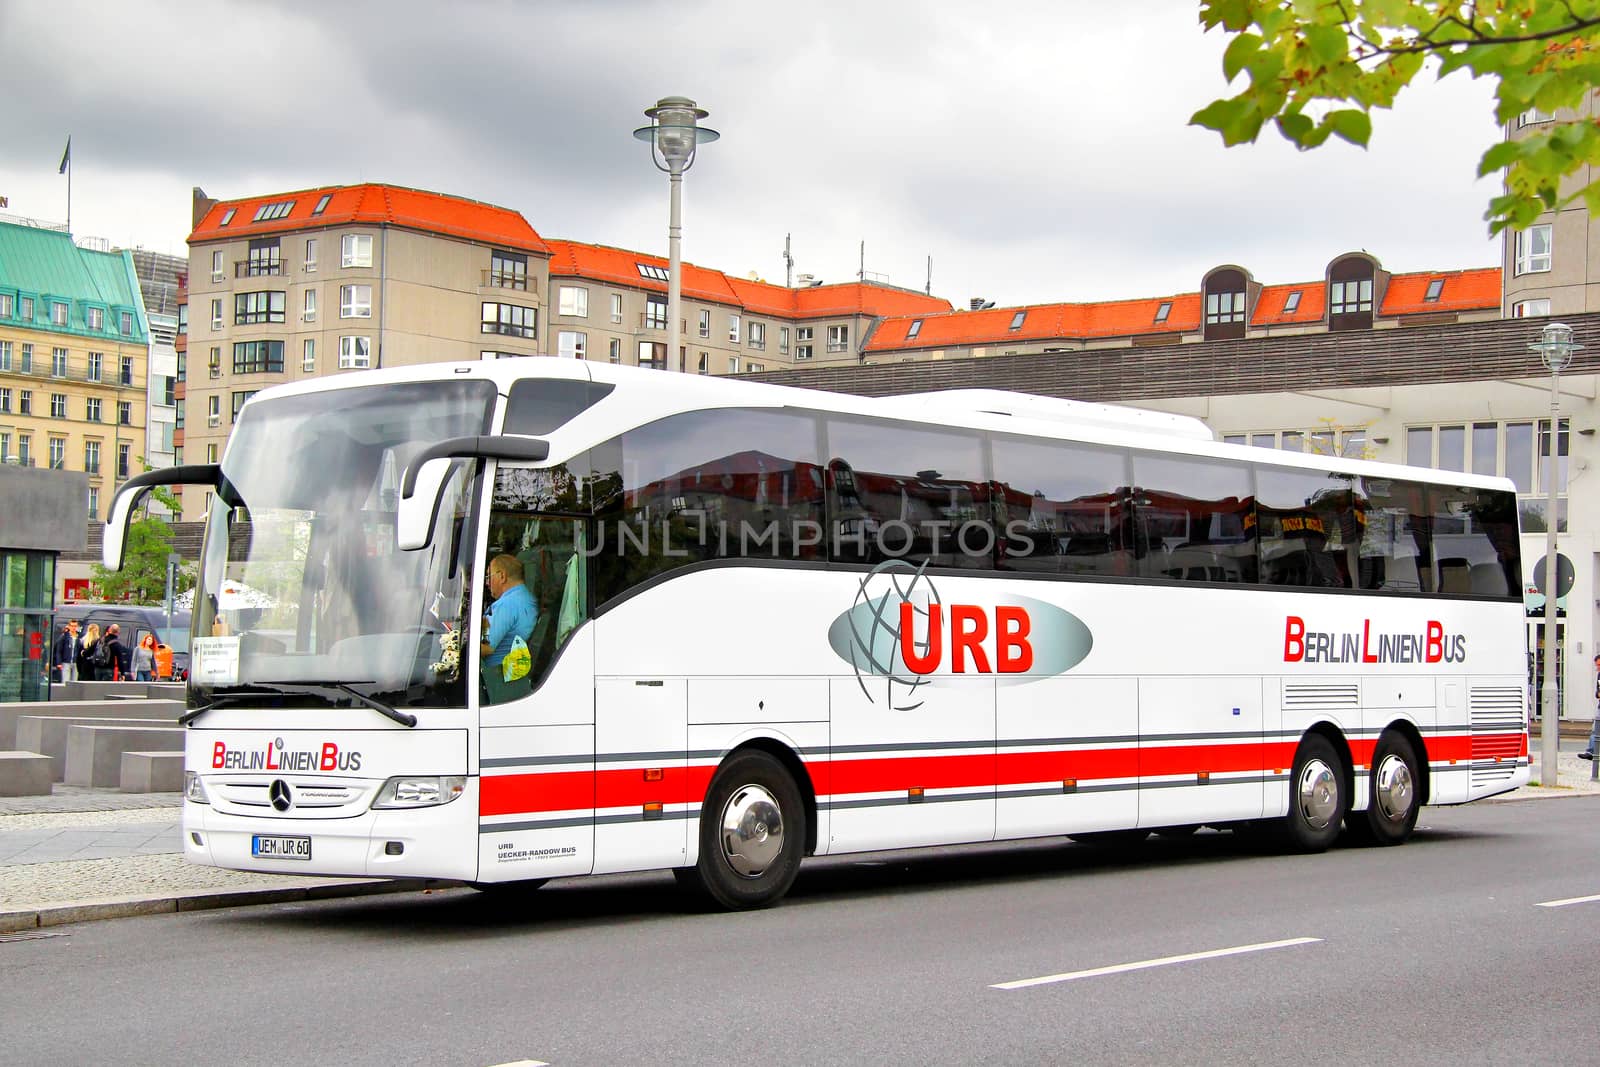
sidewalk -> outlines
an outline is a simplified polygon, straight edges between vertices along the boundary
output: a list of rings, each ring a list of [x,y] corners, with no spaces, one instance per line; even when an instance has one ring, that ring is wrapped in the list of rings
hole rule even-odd
[[[178,794],[131,794],[58,785],[53,796],[0,799],[0,932],[115,917],[287,901],[422,890],[434,884],[417,879],[397,880],[297,877],[228,871],[185,863],[179,848],[181,799]],[[1487,802],[1493,803],[1600,794],[1600,782],[1590,781],[1591,764],[1563,751],[1558,759],[1559,787],[1528,786]],[[1533,782],[1541,781],[1537,735],[1532,742]]]

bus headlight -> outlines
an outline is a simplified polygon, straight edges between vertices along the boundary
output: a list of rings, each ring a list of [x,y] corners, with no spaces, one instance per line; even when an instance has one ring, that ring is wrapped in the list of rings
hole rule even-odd
[[[372,806],[377,809],[414,808],[443,805],[457,799],[465,791],[465,776],[400,776],[388,779],[380,790]]]
[[[187,801],[209,805],[209,798],[200,776],[196,772],[185,770],[184,775],[183,795]]]

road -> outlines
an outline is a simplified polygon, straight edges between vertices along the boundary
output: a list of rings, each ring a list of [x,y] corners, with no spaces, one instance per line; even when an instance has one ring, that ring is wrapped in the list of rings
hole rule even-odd
[[[65,928],[62,936],[0,942],[0,1026],[7,1062],[444,1064],[755,1063],[1333,1062],[1476,1063],[1596,1061],[1600,900],[1545,908],[1539,904],[1600,893],[1600,796],[1425,810],[1416,838],[1399,850],[1336,849],[1322,856],[1263,856],[1216,832],[1114,853],[1057,840],[812,862],[780,908],[738,915],[698,913],[686,906],[663,874],[561,882],[509,901],[462,890],[109,921]],[[1105,968],[1112,971],[1005,989],[996,985]],[[1128,969],[1119,966],[1245,947],[1250,950]]]

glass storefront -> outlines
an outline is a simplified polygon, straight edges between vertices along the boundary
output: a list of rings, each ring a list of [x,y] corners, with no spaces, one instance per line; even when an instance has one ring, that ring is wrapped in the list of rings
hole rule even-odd
[[[0,551],[0,702],[49,700],[50,621],[53,604],[54,555],[50,553],[21,551]]]

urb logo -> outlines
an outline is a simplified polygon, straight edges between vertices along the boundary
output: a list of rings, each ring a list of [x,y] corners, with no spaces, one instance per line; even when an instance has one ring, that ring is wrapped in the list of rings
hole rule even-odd
[[[1022,683],[1065,672],[1088,656],[1093,644],[1092,632],[1079,618],[1053,605],[1025,597],[1009,597],[1007,603],[988,608],[969,604],[945,604],[924,569],[896,559],[879,565],[861,579],[854,605],[831,623],[827,637],[833,650],[853,667],[864,694],[873,701],[866,677],[884,678],[886,703],[895,710],[915,710],[924,702],[916,697],[919,687],[973,675],[998,674],[1002,683]]]

